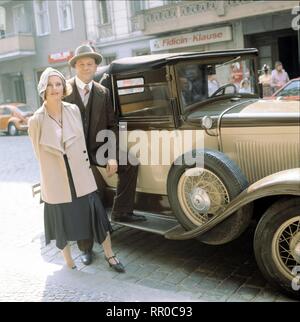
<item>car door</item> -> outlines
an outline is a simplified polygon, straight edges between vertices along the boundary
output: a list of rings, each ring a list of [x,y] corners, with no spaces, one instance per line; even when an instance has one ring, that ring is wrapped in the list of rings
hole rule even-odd
[[[167,194],[165,185],[167,175],[170,165],[153,165],[153,159],[158,159],[158,152],[159,144],[156,144],[156,150],[151,143],[151,135],[157,135],[162,131],[169,132],[174,130],[174,122],[171,103],[170,102],[169,87],[166,68],[163,68],[113,76],[114,79],[115,105],[119,115],[120,146],[131,152],[140,146],[141,150],[139,157],[140,165],[137,186],[138,190],[143,192]],[[116,177],[107,178],[103,169],[99,169],[103,176],[109,186],[116,186]]]
[[[7,131],[9,119],[11,118],[11,112],[9,108],[7,107],[0,107],[0,131]]]

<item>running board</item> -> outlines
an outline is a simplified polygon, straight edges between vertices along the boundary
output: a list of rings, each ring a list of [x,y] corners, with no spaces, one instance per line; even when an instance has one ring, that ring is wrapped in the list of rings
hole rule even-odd
[[[134,213],[138,215],[142,215],[146,217],[147,221],[133,222],[112,221],[113,223],[124,226],[137,229],[144,231],[158,234],[163,236],[171,230],[178,226],[178,221],[173,217],[164,216],[159,214],[150,213],[141,211],[134,210]],[[111,210],[107,208],[108,215],[110,219],[110,216]]]

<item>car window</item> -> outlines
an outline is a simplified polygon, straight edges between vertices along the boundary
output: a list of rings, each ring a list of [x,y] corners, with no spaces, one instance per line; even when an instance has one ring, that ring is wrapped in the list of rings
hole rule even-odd
[[[140,85],[144,85],[144,79],[141,77],[137,78],[131,78],[120,80],[117,81],[118,93],[119,96],[125,95],[129,94],[140,93],[144,91],[144,86],[138,87]]]
[[[28,105],[20,105],[17,107],[19,111],[23,114],[23,113],[32,112],[33,112],[32,108]]]
[[[289,84],[276,95],[277,96],[285,96],[283,97],[292,96],[299,96],[300,90],[300,82],[299,80],[295,80]]]
[[[136,116],[156,116],[171,115],[171,110],[169,103],[168,85],[166,79],[166,72],[164,67],[163,69],[148,71],[142,73],[138,75],[119,76],[117,80],[117,85],[120,109],[121,116],[129,117]]]
[[[209,99],[209,98],[222,95],[235,94],[243,95],[256,94],[256,89],[254,69],[254,64],[252,60],[237,57],[216,63],[210,63],[204,64],[192,62],[179,64],[177,67],[178,87],[178,94],[183,107]]]
[[[2,107],[1,109],[0,107],[0,115],[10,115],[11,114],[11,110],[10,109],[6,107]]]

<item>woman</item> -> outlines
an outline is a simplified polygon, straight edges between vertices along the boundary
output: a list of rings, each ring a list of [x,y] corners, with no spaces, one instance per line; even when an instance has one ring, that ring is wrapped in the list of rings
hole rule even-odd
[[[112,229],[100,199],[96,191],[97,187],[89,162],[79,108],[75,105],[61,101],[64,97],[70,94],[70,88],[62,74],[53,68],[47,68],[42,74],[38,86],[39,95],[43,98],[44,103],[29,120],[29,128],[28,132],[32,142],[35,154],[39,162],[41,178],[41,189],[42,199],[45,203],[44,210],[44,220],[46,245],[52,240],[56,240],[56,246],[61,250],[67,266],[72,269],[76,268],[71,253],[68,241],[80,240],[93,238],[103,246],[105,257],[110,266],[119,272],[125,272],[124,268],[120,261],[114,256],[111,246],[110,233]]]
[[[240,84],[239,94],[240,93],[251,93],[251,89],[249,80],[246,78],[242,80]]]
[[[269,73],[269,69],[268,65],[264,64],[262,70],[262,75],[259,76],[259,84],[262,84],[263,96],[263,97],[267,97],[272,95],[271,82],[271,74]]]

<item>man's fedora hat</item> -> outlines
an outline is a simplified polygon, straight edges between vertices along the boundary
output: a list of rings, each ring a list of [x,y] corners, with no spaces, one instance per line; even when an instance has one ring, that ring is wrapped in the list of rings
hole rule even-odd
[[[87,45],[82,45],[76,48],[74,56],[69,60],[69,64],[73,67],[74,67],[77,60],[82,58],[91,57],[89,58],[94,58],[97,65],[99,65],[100,64],[102,60],[102,56],[94,50],[91,46]]]

